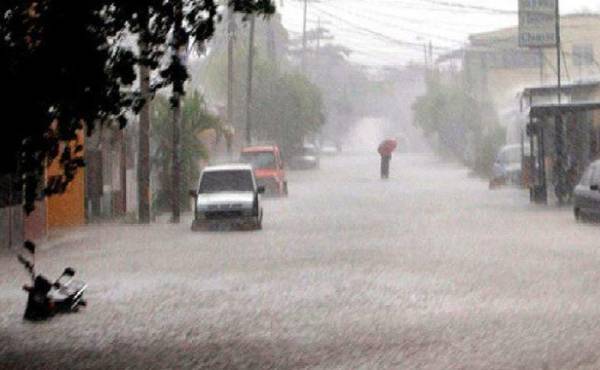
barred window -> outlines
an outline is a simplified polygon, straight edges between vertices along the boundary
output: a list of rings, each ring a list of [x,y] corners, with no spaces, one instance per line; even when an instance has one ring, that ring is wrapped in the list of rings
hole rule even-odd
[[[573,64],[577,66],[588,66],[594,64],[594,53],[592,44],[577,44],[573,46],[573,50],[572,54],[573,60]]]

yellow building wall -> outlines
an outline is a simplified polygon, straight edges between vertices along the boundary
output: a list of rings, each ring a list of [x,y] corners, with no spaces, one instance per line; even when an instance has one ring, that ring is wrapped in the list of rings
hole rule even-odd
[[[561,70],[563,83],[573,82],[581,79],[592,78],[597,78],[600,71],[600,66],[596,64],[581,67],[575,65],[572,52],[574,45],[583,44],[592,44],[595,61],[600,61],[600,16],[568,16],[561,19],[562,28],[561,33],[563,57]],[[527,87],[540,86],[540,67],[534,68],[490,68],[487,73],[487,89],[494,104],[500,110],[507,107],[514,106],[517,94]],[[543,49],[545,62],[543,73],[544,85],[556,85],[556,48],[547,48]],[[489,37],[512,36],[516,41],[517,28],[513,28],[489,33]],[[485,39],[485,35],[479,38]]]
[[[80,168],[72,181],[68,186],[66,192],[62,194],[53,195],[47,198],[47,212],[48,228],[79,226],[85,224],[85,168]],[[55,159],[48,169],[48,177],[55,175],[59,175],[62,171],[59,164],[59,160]],[[84,142],[83,135],[79,135],[80,144]]]

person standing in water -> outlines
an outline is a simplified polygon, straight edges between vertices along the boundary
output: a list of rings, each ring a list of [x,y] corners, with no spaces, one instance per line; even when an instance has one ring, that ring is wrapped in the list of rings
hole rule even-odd
[[[382,179],[389,179],[389,172],[392,155],[397,146],[397,141],[394,139],[388,139],[381,142],[378,148],[378,152],[381,157],[381,162],[380,171]]]

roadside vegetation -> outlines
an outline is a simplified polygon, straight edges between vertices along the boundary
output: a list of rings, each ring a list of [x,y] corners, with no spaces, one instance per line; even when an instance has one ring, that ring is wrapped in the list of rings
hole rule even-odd
[[[0,3],[0,75],[4,90],[9,92],[4,99],[3,114],[12,129],[5,132],[0,140],[0,175],[10,175],[17,179],[19,188],[24,187],[23,202],[27,211],[32,212],[36,198],[65,190],[79,168],[85,165],[82,146],[64,145],[76,142],[78,132],[84,131],[90,135],[96,126],[116,121],[123,127],[127,124],[127,115],[131,112],[138,113],[144,105],[146,99],[136,86],[137,68],[143,65],[149,69],[153,77],[153,90],[168,86],[175,97],[185,95],[184,83],[189,78],[185,62],[173,50],[179,51],[192,45],[202,49],[205,42],[213,37],[217,22],[222,18],[218,13],[219,2],[192,0],[168,1],[124,1],[104,0],[92,2],[48,0],[42,2],[14,0],[5,0]],[[237,13],[270,15],[275,12],[275,4],[269,0],[231,0],[230,4]],[[63,173],[50,179],[46,187],[44,175],[46,164],[58,159]],[[179,105],[179,99],[171,99],[173,105]]]
[[[426,81],[426,93],[416,99],[413,105],[415,125],[423,130],[431,145],[442,156],[451,156],[459,160],[471,168],[477,174],[483,176],[489,176],[497,152],[505,142],[506,132],[500,124],[497,113],[487,96],[476,96],[463,86],[461,77],[443,82],[438,73],[431,71]]]
[[[217,116],[209,112],[203,96],[195,90],[193,93],[187,95],[182,104],[181,135],[181,151],[180,149],[182,184],[180,191],[180,205],[183,210],[189,210],[190,206],[188,190],[194,187],[199,178],[199,161],[208,159],[209,153],[199,135],[206,130],[213,129],[217,132],[221,130],[222,124]],[[164,95],[157,94],[152,103],[151,155],[153,166],[156,170],[157,190],[154,195],[152,209],[157,212],[167,211],[171,205],[172,163],[172,132],[170,103]]]
[[[290,41],[286,31],[275,17],[270,22],[257,20],[256,24],[255,55],[251,110],[252,135],[254,142],[278,142],[285,154],[302,144],[305,138],[316,135],[325,123],[325,107],[320,89],[301,72],[299,67],[291,62],[286,56]],[[226,28],[224,24],[217,31],[210,55],[198,67],[198,84],[204,87],[211,101],[224,106],[227,100],[227,70],[228,66],[227,55]],[[233,85],[234,103],[233,122],[227,123],[234,126],[238,141],[243,141],[246,119],[246,95],[248,80],[247,62],[248,48],[248,33],[246,29],[240,29],[235,39]]]

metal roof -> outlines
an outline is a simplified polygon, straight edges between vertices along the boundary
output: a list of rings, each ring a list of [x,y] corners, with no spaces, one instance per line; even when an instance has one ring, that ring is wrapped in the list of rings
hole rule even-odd
[[[600,110],[600,102],[579,102],[575,103],[565,103],[560,105],[555,103],[551,104],[540,104],[534,105],[530,107],[530,115],[539,117],[544,116],[568,113],[582,112],[596,110]]]
[[[582,89],[592,89],[600,86],[600,81],[596,80],[592,81],[585,81],[570,83],[566,83],[561,85],[561,92],[568,92],[573,90]],[[537,86],[525,88],[523,91],[523,95],[526,96],[543,94],[558,93],[558,85],[545,85],[543,86]]]

